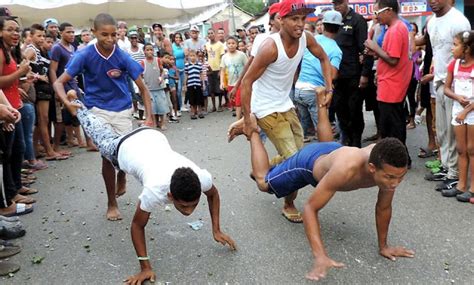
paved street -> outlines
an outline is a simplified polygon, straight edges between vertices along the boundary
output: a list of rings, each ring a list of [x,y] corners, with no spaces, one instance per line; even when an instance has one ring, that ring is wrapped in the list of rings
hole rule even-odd
[[[206,119],[193,121],[183,116],[183,123],[170,125],[165,133],[173,148],[212,173],[221,198],[221,229],[237,242],[238,250],[233,252],[213,241],[206,199],[204,195],[194,214],[188,217],[183,216],[174,209],[167,211],[163,208],[152,214],[146,233],[149,252],[158,282],[176,284],[311,284],[303,278],[312,265],[312,258],[302,224],[290,224],[280,214],[283,201],[265,193],[260,193],[248,175],[250,168],[249,146],[245,138],[237,138],[231,145],[226,142],[226,127],[233,119],[228,111],[209,115]],[[408,132],[408,143],[414,166],[398,189],[394,200],[392,221],[389,234],[390,244],[406,246],[416,251],[415,258],[390,261],[378,255],[374,213],[377,189],[373,188],[337,194],[320,214],[323,239],[329,255],[336,260],[346,264],[346,268],[330,271],[323,284],[472,284],[474,280],[474,205],[460,203],[453,199],[444,198],[434,190],[434,183],[424,181],[424,161],[416,157],[418,147],[426,145],[426,130],[424,125]],[[106,196],[100,171],[100,156],[96,153],[88,153],[83,150],[74,150],[76,156],[66,161],[50,163],[50,168],[37,174],[40,181],[34,184],[41,192],[34,197],[39,200],[33,213],[21,218],[27,229],[27,235],[19,241],[25,249],[9,260],[22,264],[22,269],[13,277],[0,279],[0,284],[120,284],[125,277],[139,272],[139,267],[130,237],[129,227],[141,188],[134,178],[129,177],[128,192],[118,201],[124,221],[110,222],[105,219]],[[300,210],[311,191],[311,186],[300,190],[297,205]],[[368,114],[365,136],[374,134],[372,114]],[[195,232],[186,223],[203,219],[204,227]],[[40,264],[31,263],[34,257],[45,257]],[[267,146],[274,155],[273,146],[267,142]],[[167,161],[156,161],[161,164]]]

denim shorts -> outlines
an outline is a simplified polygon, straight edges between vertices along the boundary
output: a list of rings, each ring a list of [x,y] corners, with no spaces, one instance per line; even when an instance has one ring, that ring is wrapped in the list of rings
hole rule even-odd
[[[275,194],[279,198],[287,196],[295,191],[308,185],[316,186],[317,182],[313,174],[314,164],[319,157],[328,154],[343,146],[336,142],[322,142],[309,144],[289,158],[281,163],[271,168],[264,179],[268,183],[269,189],[268,193]]]

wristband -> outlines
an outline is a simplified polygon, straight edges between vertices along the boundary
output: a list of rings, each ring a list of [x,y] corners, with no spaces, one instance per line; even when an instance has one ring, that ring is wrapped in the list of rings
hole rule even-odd
[[[137,256],[137,259],[140,261],[148,261],[150,259],[149,256],[141,257],[142,256]]]

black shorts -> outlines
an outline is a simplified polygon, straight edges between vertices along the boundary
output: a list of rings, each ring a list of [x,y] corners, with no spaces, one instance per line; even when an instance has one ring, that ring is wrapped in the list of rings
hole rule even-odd
[[[204,104],[204,99],[202,90],[201,86],[188,86],[187,89],[186,93],[189,99],[189,104],[192,106],[203,106]]]
[[[219,71],[211,71],[208,75],[209,90],[209,94],[221,94],[222,92],[222,90],[220,88],[220,80]]]
[[[40,91],[37,91],[36,94],[36,100],[39,101],[50,101],[53,97],[53,95],[51,94]]]
[[[420,82],[420,106],[426,108],[430,108],[431,106],[430,101],[431,98],[430,85],[429,83],[425,84],[421,84]]]

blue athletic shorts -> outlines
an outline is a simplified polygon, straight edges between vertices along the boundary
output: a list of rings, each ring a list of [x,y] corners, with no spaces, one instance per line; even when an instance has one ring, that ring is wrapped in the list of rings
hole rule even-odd
[[[313,143],[306,146],[289,158],[281,163],[276,165],[270,169],[265,178],[265,180],[268,184],[269,188],[269,193],[274,194],[279,198],[287,196],[295,191],[308,185],[316,186],[317,182],[313,175],[313,168],[316,160],[323,155],[328,154],[343,146],[336,142],[322,142],[320,143]]]

